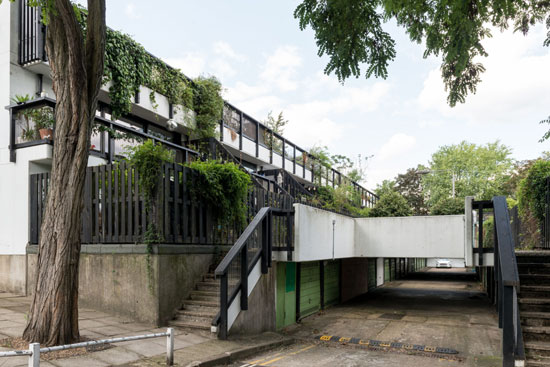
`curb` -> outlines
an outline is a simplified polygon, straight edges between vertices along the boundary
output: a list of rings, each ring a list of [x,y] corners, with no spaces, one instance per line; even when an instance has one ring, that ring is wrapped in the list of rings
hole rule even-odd
[[[205,360],[193,362],[186,367],[211,367],[219,365],[226,365],[237,361],[240,359],[268,350],[282,346],[286,346],[294,343],[295,339],[285,339],[265,343],[250,347],[246,347],[214,356]]]

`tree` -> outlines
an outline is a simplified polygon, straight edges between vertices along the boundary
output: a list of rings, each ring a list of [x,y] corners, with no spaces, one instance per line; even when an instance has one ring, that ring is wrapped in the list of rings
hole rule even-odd
[[[463,103],[468,93],[474,93],[485,69],[483,65],[475,61],[476,56],[488,56],[481,42],[485,39],[492,36],[488,24],[500,29],[506,29],[512,21],[515,30],[527,34],[531,26],[546,20],[546,25],[550,30],[550,1],[513,1],[491,0],[486,1],[442,0],[431,1],[419,0],[410,1],[398,0],[361,0],[357,1],[335,0],[302,0],[294,12],[294,17],[299,19],[299,26],[303,31],[308,25],[313,29],[318,48],[318,56],[329,55],[329,61],[325,69],[326,74],[335,73],[341,82],[351,76],[360,77],[362,64],[366,66],[365,77],[387,77],[388,63],[396,57],[395,42],[383,28],[383,22],[392,19],[405,29],[412,41],[425,44],[424,58],[431,55],[442,56],[441,74],[448,93],[448,103],[453,107],[458,102]],[[550,31],[544,45],[550,45]]]
[[[412,210],[404,197],[399,193],[395,191],[388,191],[380,195],[375,207],[370,210],[369,217],[394,217],[409,216],[412,214]]]
[[[465,196],[474,196],[477,200],[490,199],[496,195],[502,195],[505,191],[505,184],[512,171],[513,165],[510,148],[497,142],[479,145],[463,141],[459,144],[442,147],[432,155],[428,174],[424,175],[422,182],[424,186],[424,192],[428,200],[429,208],[445,206],[445,202],[455,209],[454,202],[448,198],[455,198],[463,203]],[[454,196],[453,193],[453,182],[454,184]]]
[[[401,194],[407,201],[411,207],[414,215],[428,215],[428,210],[423,189],[422,180],[422,171],[426,171],[426,168],[420,165],[416,168],[410,168],[404,173],[397,176],[395,180],[395,190]]]
[[[263,122],[272,132],[270,133],[266,130],[264,130],[264,140],[269,149],[273,149],[279,152],[282,152],[282,141],[274,136],[274,133],[281,135],[283,134],[284,129],[288,122],[289,121],[284,118],[282,110],[276,118],[273,115],[271,110],[267,117]]]
[[[42,7],[44,18],[48,25],[46,48],[50,65],[54,91],[57,99],[55,114],[55,137],[50,184],[40,235],[36,282],[28,322],[23,335],[24,339],[46,345],[66,344],[79,340],[78,315],[78,276],[80,248],[81,214],[83,207],[83,189],[89,150],[92,125],[97,107],[98,94],[103,76],[105,45],[105,0],[88,0],[87,29],[85,37],[77,21],[78,9],[68,0],[32,0],[29,5]]]
[[[540,160],[535,161],[529,169],[525,178],[520,181],[518,192],[518,203],[520,212],[523,216],[528,212],[532,213],[539,223],[539,226],[543,224],[545,218],[546,200],[546,192],[548,188],[547,182],[547,178],[550,177],[550,161],[538,159]]]

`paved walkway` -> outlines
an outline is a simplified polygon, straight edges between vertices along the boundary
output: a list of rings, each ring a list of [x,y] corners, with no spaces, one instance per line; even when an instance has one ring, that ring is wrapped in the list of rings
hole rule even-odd
[[[165,365],[166,351],[166,337],[126,342],[113,344],[114,348],[93,352],[82,356],[46,361],[42,360],[40,365],[45,367],[56,366],[100,367],[109,366],[160,366]],[[268,333],[258,336],[231,341],[221,341],[213,338],[208,333],[202,334],[193,334],[176,329],[175,344],[175,366],[186,366],[195,361],[203,361],[218,356],[241,351],[248,348],[256,348],[284,341],[285,337],[272,333]],[[123,318],[92,310],[81,308],[79,314],[80,335],[95,340],[115,337],[165,332],[167,328],[153,328],[148,325],[131,322]],[[11,337],[21,337],[26,323],[26,316],[30,303],[30,297],[23,297],[0,292],[0,339]],[[0,367],[28,366],[28,357],[9,357],[0,359]],[[7,348],[0,348],[0,351],[11,350]]]

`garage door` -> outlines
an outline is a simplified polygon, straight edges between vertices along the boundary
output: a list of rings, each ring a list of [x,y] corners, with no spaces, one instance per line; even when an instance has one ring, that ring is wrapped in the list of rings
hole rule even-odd
[[[312,314],[320,310],[320,271],[319,262],[305,262],[300,264],[300,317],[304,317]]]
[[[340,283],[340,260],[334,261],[326,261],[324,270],[324,307],[331,305],[339,303],[340,295],[340,291],[339,287]]]

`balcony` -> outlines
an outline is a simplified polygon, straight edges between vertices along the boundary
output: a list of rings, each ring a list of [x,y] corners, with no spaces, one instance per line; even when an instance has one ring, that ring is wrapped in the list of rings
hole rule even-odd
[[[90,150],[90,155],[103,159],[108,164],[121,159],[125,157],[127,148],[149,139],[161,144],[175,152],[176,162],[187,162],[199,156],[197,152],[181,145],[181,137],[179,133],[167,130],[161,126],[135,116],[126,116],[115,121],[111,121],[108,106],[99,104],[91,139]],[[10,112],[10,162],[15,163],[17,150],[29,147],[46,144],[53,145],[54,141],[55,122],[54,118],[56,101],[50,98],[40,98],[26,102],[12,105],[6,107]]]

